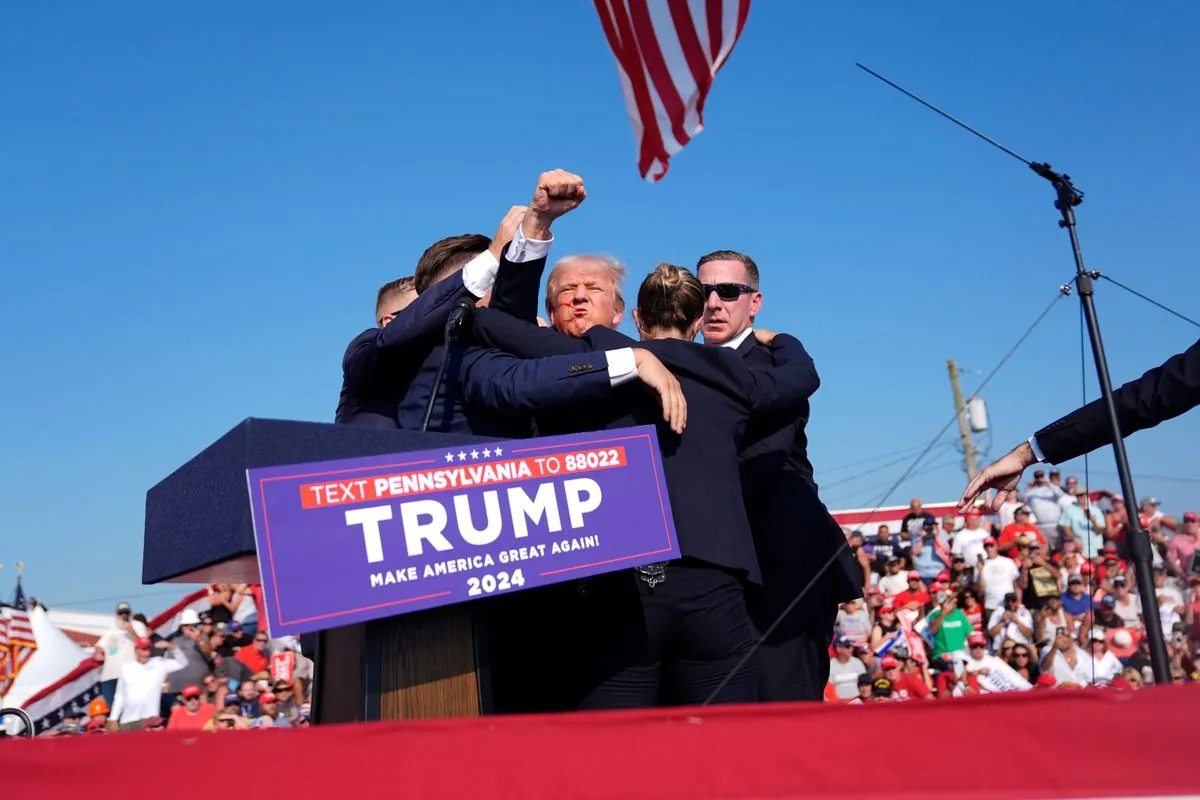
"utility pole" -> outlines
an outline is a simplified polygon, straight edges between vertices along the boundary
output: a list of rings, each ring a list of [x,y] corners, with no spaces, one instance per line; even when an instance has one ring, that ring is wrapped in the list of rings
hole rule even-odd
[[[956,360],[950,359],[947,364],[956,412],[958,419],[965,460],[968,481],[973,480],[977,472],[974,444],[970,432],[967,415],[959,379],[959,374]]]

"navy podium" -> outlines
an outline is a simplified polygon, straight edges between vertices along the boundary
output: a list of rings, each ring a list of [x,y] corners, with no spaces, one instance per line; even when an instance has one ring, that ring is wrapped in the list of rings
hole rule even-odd
[[[491,441],[481,437],[251,418],[243,421],[148,491],[146,501],[142,583],[260,583],[246,475],[246,469],[438,448]],[[521,665],[509,657],[505,666],[497,665],[497,637],[489,644],[488,627],[505,615],[503,603],[490,599],[323,631],[316,635],[313,713],[317,723],[478,715],[524,709],[527,698],[521,698]]]

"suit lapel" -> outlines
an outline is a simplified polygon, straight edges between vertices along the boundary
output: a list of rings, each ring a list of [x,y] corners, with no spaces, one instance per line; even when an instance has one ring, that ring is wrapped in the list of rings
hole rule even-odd
[[[744,357],[748,356],[753,351],[757,345],[757,338],[751,333],[740,343],[736,349],[737,352]]]

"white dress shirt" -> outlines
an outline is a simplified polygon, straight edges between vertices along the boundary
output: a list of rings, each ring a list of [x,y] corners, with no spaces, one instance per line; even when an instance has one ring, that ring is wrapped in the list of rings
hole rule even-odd
[[[486,250],[476,256],[464,266],[461,272],[463,283],[472,294],[481,299],[493,287],[500,262],[490,252]],[[536,240],[527,238],[519,227],[505,255],[509,263],[523,263],[546,257],[553,240]]]
[[[145,663],[129,662],[122,666],[110,715],[110,719],[119,723],[132,722],[160,715],[161,696],[167,676],[187,666],[188,662],[183,652],[172,646],[169,658],[158,656],[149,658]]]
[[[732,348],[736,349],[744,342],[746,338],[752,335],[754,331],[752,327],[748,327],[748,328],[720,345],[719,346]]]

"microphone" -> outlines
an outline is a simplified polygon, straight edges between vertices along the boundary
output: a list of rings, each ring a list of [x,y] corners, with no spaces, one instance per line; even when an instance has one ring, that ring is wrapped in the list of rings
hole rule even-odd
[[[441,390],[451,353],[451,344],[461,336],[464,325],[470,323],[475,309],[474,300],[467,298],[463,298],[455,302],[445,322],[443,349],[442,355],[426,405],[421,430],[423,432],[428,430],[437,397]]]
[[[455,303],[447,319],[445,328],[447,343],[459,335],[464,325],[469,323],[473,316],[475,305],[472,299],[462,298]]]

